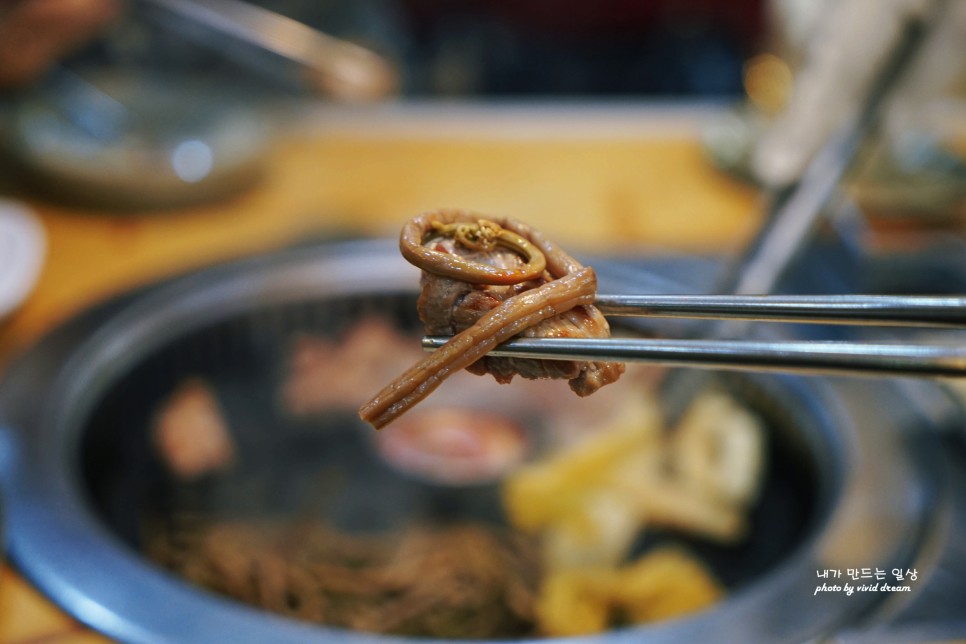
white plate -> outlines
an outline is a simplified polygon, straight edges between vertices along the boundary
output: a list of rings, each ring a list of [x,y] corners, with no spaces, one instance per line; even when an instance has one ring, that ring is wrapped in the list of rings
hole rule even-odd
[[[43,227],[35,215],[22,203],[0,198],[0,320],[15,311],[33,290],[42,269],[46,252],[46,239]]]

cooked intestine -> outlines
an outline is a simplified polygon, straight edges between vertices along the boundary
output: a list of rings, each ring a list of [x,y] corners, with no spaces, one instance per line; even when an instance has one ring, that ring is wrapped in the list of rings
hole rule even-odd
[[[487,353],[513,336],[538,337],[608,337],[611,329],[602,314],[592,305],[596,296],[596,275],[531,227],[508,218],[486,218],[465,211],[445,210],[418,216],[404,226],[399,245],[404,256],[423,270],[418,310],[428,335],[453,335],[443,347],[416,363],[359,409],[361,417],[380,429],[430,394],[444,379],[464,368],[479,375],[489,373],[500,383],[509,383],[514,377],[567,379],[572,390],[583,397],[618,379],[625,368],[620,363],[559,361],[488,357]]]

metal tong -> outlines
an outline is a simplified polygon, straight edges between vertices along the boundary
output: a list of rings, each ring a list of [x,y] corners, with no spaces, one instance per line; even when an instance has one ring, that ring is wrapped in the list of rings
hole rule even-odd
[[[326,93],[338,99],[353,101],[385,99],[397,89],[400,74],[388,59],[363,46],[338,38],[290,18],[243,0],[139,0],[142,6],[155,10],[145,13],[145,17],[171,29],[182,36],[209,47],[232,59],[275,76],[286,76],[291,81]]]
[[[834,341],[772,341],[750,340],[625,338],[518,338],[504,343],[487,355],[519,358],[633,362],[732,370],[876,376],[966,377],[966,346]],[[810,296],[645,295],[599,295],[595,303],[604,315],[616,316],[729,319],[756,321],[868,325],[935,327],[966,329],[966,297],[946,296],[877,296],[855,295]],[[431,350],[441,347],[449,338],[429,336],[423,339],[424,348]]]

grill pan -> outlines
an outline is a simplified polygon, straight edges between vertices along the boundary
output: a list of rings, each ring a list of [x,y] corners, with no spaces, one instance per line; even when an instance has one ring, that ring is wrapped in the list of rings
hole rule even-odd
[[[414,302],[418,274],[399,259],[391,241],[366,241],[291,249],[202,271],[152,287],[88,311],[52,332],[10,369],[0,392],[3,468],[10,501],[10,553],[27,576],[78,619],[119,640],[133,642],[226,641],[398,642],[404,639],[348,632],[282,618],[209,593],[170,576],[140,556],[139,529],[146,516],[184,508],[257,516],[313,510],[346,529],[385,531],[417,515],[438,520],[460,517],[502,522],[495,485],[445,488],[404,477],[376,460],[351,415],[335,414],[313,422],[328,427],[320,432],[278,415],[272,396],[280,378],[279,359],[293,333],[336,336],[367,315],[389,316],[401,329],[417,331]],[[764,495],[752,518],[751,540],[734,549],[689,542],[732,590],[728,597],[713,609],[682,620],[609,632],[592,641],[800,641],[872,619],[882,601],[874,596],[813,595],[817,570],[829,567],[914,567],[933,527],[938,482],[927,465],[929,444],[918,436],[911,446],[907,426],[919,421],[888,383],[774,376],[729,375],[720,384],[765,418],[769,431],[769,467]],[[174,488],[151,452],[147,429],[158,402],[187,375],[200,375],[212,381],[242,451],[263,456],[246,473],[262,481],[262,494],[241,494],[242,480],[196,489],[187,497]],[[341,487],[338,499],[313,506],[320,468],[337,460],[359,476]],[[614,262],[601,264],[601,282],[620,281],[625,268]]]

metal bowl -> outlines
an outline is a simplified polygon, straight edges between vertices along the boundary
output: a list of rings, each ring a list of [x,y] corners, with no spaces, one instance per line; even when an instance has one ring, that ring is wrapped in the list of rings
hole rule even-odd
[[[88,208],[103,209],[119,214],[130,211],[159,210],[217,201],[250,188],[263,176],[266,153],[272,133],[269,120],[240,88],[208,77],[167,77],[161,74],[126,75],[99,70],[85,71],[83,76],[62,70],[56,77],[62,81],[43,92],[26,95],[13,105],[7,153],[25,185],[42,198]]]
[[[400,642],[401,638],[349,632],[286,619],[197,589],[154,566],[139,555],[135,525],[140,514],[157,503],[159,488],[147,438],[148,412],[179,377],[200,372],[217,381],[235,381],[248,408],[265,410],[257,394],[281,338],[302,329],[329,334],[372,312],[391,315],[401,326],[416,324],[412,304],[418,274],[399,258],[392,242],[374,241],[289,250],[188,275],[95,308],[60,326],[10,368],[0,391],[0,420],[5,487],[9,493],[9,538],[12,557],[31,580],[81,622],[125,642],[233,641],[238,642]],[[919,440],[912,442],[905,430],[913,420],[898,391],[882,383],[768,376],[723,377],[735,395],[765,418],[770,429],[771,465],[748,543],[738,548],[695,547],[732,589],[727,598],[712,609],[687,618],[649,626],[619,629],[586,640],[607,642],[748,641],[800,641],[832,633],[883,608],[882,594],[815,593],[819,572],[828,569],[913,567],[937,519],[930,511],[937,487]],[[471,516],[493,509],[485,487],[455,493],[451,501]],[[411,483],[415,499],[420,499],[419,483]]]

